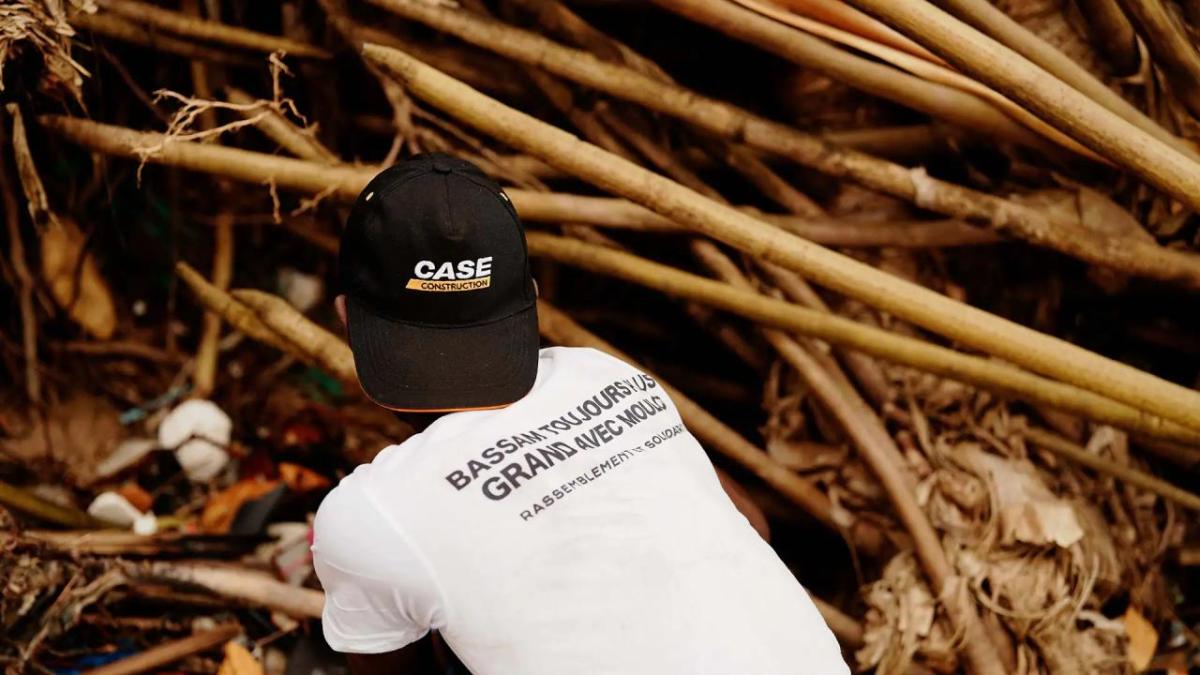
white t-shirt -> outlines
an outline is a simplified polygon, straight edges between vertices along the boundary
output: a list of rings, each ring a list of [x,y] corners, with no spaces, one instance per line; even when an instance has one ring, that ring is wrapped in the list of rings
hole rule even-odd
[[[314,559],[326,596],[322,625],[327,642],[336,650],[355,654],[395,651],[436,629],[475,675],[612,675],[848,673],[836,641],[803,588],[725,495],[707,455],[683,425],[676,407],[653,378],[610,356],[589,348],[542,349],[536,382],[526,397],[503,409],[448,414],[402,444],[390,447],[346,477],[321,505],[315,521]]]

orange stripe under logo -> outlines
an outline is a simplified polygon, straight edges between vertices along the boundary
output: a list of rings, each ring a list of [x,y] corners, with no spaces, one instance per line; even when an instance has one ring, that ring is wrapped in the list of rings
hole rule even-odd
[[[406,289],[434,292],[449,292],[478,290],[490,287],[490,276],[472,279],[458,280],[435,280],[412,278],[407,282]]]

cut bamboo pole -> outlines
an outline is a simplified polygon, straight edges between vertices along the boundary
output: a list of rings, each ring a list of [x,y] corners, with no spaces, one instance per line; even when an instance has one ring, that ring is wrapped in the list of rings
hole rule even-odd
[[[318,164],[207,144],[174,143],[166,146],[162,153],[149,160],[260,184],[272,180],[278,186],[315,193],[332,186],[336,195],[352,201],[374,174],[374,170],[323,166]],[[656,218],[663,218],[640,206],[625,201],[513,190],[509,194],[524,219],[536,220],[540,217],[552,222],[575,219],[590,211],[600,221],[610,205],[625,212],[618,220],[649,213]],[[135,156],[133,149],[160,142],[163,138],[161,134],[149,134],[67,117],[46,116],[39,119],[44,126],[63,137],[97,151],[124,156]],[[1173,437],[1183,442],[1191,442],[1188,435],[1167,430],[1151,416],[1132,414],[1127,410],[1113,413],[1112,423],[1123,428],[1141,428],[1146,435]],[[893,353],[893,361],[919,368],[924,367],[909,360],[904,349]],[[883,275],[885,290],[896,282],[891,276]],[[1071,409],[1086,414],[1092,414],[1090,405]],[[943,302],[956,308],[962,306],[942,298]],[[992,389],[983,379],[973,382]],[[1072,394],[1053,397],[1071,399]],[[1013,390],[1014,395],[1031,397]]]
[[[892,77],[893,85],[911,93],[912,101],[896,101],[933,116],[963,125],[960,121],[929,110],[951,104],[955,113],[962,115],[961,101],[947,102],[929,97],[943,92],[927,91],[932,85],[948,87],[983,101],[990,110],[988,116],[1005,116],[1037,135],[1073,152],[1102,163],[1106,160],[991,89],[947,66],[939,59],[930,60],[836,27],[790,12],[771,3],[753,0],[655,0],[660,4],[803,66],[808,64],[799,60],[804,54],[797,49],[796,31],[838,44],[874,57],[902,71],[896,74],[909,79],[901,82]],[[1053,148],[1026,139],[1024,143],[1054,154]]]
[[[954,591],[957,574],[946,555],[938,535],[918,502],[916,480],[911,474],[899,449],[879,418],[861,397],[788,334],[778,329],[762,328],[763,335],[784,360],[797,371],[811,393],[835,418],[862,458],[880,482],[902,524],[913,539],[914,550],[937,597],[943,598]],[[944,607],[956,632],[963,636],[963,650],[974,672],[999,674],[1012,669],[1011,645],[994,644],[981,621],[974,601],[962,602],[944,602]],[[732,287],[755,294],[750,283],[735,265],[714,247],[703,257],[707,266]]]
[[[1200,511],[1200,496],[1171,484],[1145,472],[1098,457],[1077,444],[1054,433],[1029,425],[1020,432],[1036,445],[1044,448],[1065,459],[1118,479],[1124,482],[1152,493],[1194,511]]]
[[[27,491],[4,482],[0,480],[0,505],[4,506],[53,524],[72,529],[95,529],[112,526],[110,524],[99,520],[80,510],[43,499]]]
[[[199,398],[208,398],[215,388],[221,323],[220,315],[213,312],[205,312],[200,341],[195,360],[195,367],[193,375],[193,396]],[[227,290],[232,279],[234,238],[232,213],[223,210],[217,214],[213,260],[212,285],[222,291]]]
[[[328,52],[312,45],[272,35],[265,34],[213,21],[200,19],[152,5],[132,0],[97,0],[97,4],[107,11],[134,22],[158,28],[178,35],[229,46],[267,53],[283,51],[292,56],[325,59],[332,57]]]
[[[998,230],[1104,267],[1109,267],[1136,276],[1144,276],[1200,289],[1200,256],[1166,249],[1133,236],[1115,246],[1111,236],[1048,217],[1037,209],[929,177],[922,169],[910,169],[857,152],[831,146],[822,139],[770,121],[733,106],[648,77],[623,66],[608,63],[587,52],[568,48],[526,31],[415,0],[386,0],[386,5],[394,11],[475,44],[582,84],[692,123],[720,137],[742,142],[759,150],[781,155],[834,177],[850,179],[865,186],[913,202],[920,207],[991,226]],[[370,45],[369,51],[381,60],[395,53],[398,64],[405,55]],[[453,84],[457,97],[478,100],[477,93]],[[474,119],[484,122],[481,115],[465,110]],[[513,147],[523,147],[514,139]]]
[[[171,142],[162,134],[142,132],[71,117],[47,116],[38,119],[42,125],[63,138],[101,153],[136,158],[138,148],[163,146],[162,152],[147,158],[148,162],[188,169],[257,184],[273,184],[278,188],[316,194],[332,189],[334,198],[351,203],[379,169],[374,167],[332,166],[212,144]],[[987,230],[958,221],[901,222],[890,232],[891,225],[754,213],[755,217],[783,229],[835,246],[952,246],[990,243],[1001,240]],[[524,221],[549,223],[576,222],[604,227],[667,232],[687,232],[688,228],[646,208],[623,199],[512,189],[505,189]]]
[[[739,211],[714,202],[686,188],[584,142],[541,121],[510,108],[396,50],[367,45],[364,51],[403,81],[409,91],[464,122],[496,138],[605,189],[621,195],[761,259],[789,268],[820,284],[970,346],[1033,370],[1117,399],[1140,410],[1200,431],[1200,393],[1196,392],[951,299],[764,224]],[[662,97],[665,84],[655,83]],[[595,60],[597,67],[610,65]]]
[[[133,578],[158,579],[199,586],[213,593],[251,605],[263,607],[301,619],[320,618],[324,602],[324,594],[318,590],[297,587],[277,580],[266,573],[233,567],[220,567],[212,565],[157,562],[144,567],[132,565],[129,576]]]
[[[255,125],[262,132],[292,154],[304,160],[328,164],[339,163],[339,158],[315,138],[311,132],[301,129],[275,110],[267,110],[265,116],[259,117]],[[242,90],[227,85],[225,88],[226,96],[231,103],[246,106],[253,104],[255,99]],[[243,116],[249,119],[257,115],[261,110],[250,111],[242,110]]]
[[[231,53],[160,33],[113,14],[91,14],[80,12],[71,17],[71,25],[102,36],[135,44],[155,50],[194,59],[202,59],[209,62],[228,65],[251,66],[261,66],[261,61],[239,54]]]
[[[165,666],[186,657],[218,647],[241,634],[243,628],[237,624],[231,624],[196,633],[187,637],[170,641],[100,667],[84,671],[84,675],[134,675],[152,671],[159,672]]]
[[[1060,130],[1113,162],[1130,170],[1175,199],[1195,210],[1200,210],[1200,162],[1115,113],[1042,69],[1019,54],[923,0],[847,0],[853,5],[880,19],[937,54],[962,71],[1024,106]],[[971,4],[987,5],[981,0],[971,0]]]
[[[703,303],[773,327],[784,329],[1004,394],[1048,405],[1127,429],[1193,444],[1200,443],[1200,434],[1082,389],[1043,378],[1003,363],[959,353],[943,347],[857,322],[745,291],[626,253],[538,232],[530,232],[527,236],[530,253],[659,290],[669,294]]]
[[[1137,36],[1127,16],[1115,0],[1075,0],[1086,25],[1087,31],[1092,42],[1105,57],[1117,75],[1126,76],[1132,75],[1137,71],[1141,61]]]
[[[179,262],[175,266],[176,273],[196,296],[202,306],[221,317],[236,329],[254,339],[289,353],[302,352],[299,348],[265,325],[253,310],[239,302],[225,290],[215,286],[194,269],[185,263]]]
[[[882,533],[865,521],[856,521],[845,511],[835,512],[827,497],[808,481],[784,467],[678,390],[659,379],[677,407],[688,429],[704,443],[743,466],[821,522],[839,532],[844,532],[863,552],[880,551],[884,543]],[[594,348],[608,353],[637,368],[642,368],[631,357],[587,330],[568,316],[545,301],[538,300],[539,327],[543,336],[552,342],[568,346]]]
[[[1057,48],[1046,42],[986,0],[937,0],[938,4],[957,17],[1023,56],[1054,76],[1147,133],[1196,159],[1200,158],[1193,144],[1172,134]]]
[[[1155,62],[1166,74],[1171,83],[1171,91],[1195,116],[1200,117],[1200,52],[1196,43],[1187,34],[1185,30],[1160,0],[1118,0],[1127,15],[1134,23],[1137,31],[1142,37]]]

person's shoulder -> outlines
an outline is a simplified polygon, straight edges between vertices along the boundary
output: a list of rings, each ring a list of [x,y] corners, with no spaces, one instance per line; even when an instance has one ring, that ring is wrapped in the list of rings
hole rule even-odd
[[[587,366],[605,368],[614,368],[631,371],[639,371],[636,367],[604,351],[589,347],[564,347],[560,346],[541,349],[542,358],[549,358],[557,365],[561,364],[570,367],[583,367]]]

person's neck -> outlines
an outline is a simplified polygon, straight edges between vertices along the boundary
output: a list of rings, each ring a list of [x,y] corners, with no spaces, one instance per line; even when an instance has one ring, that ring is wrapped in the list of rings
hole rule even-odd
[[[394,416],[399,420],[412,428],[414,432],[418,433],[423,431],[435,421],[445,415],[453,413],[443,412],[429,413],[411,412],[391,411]]]

